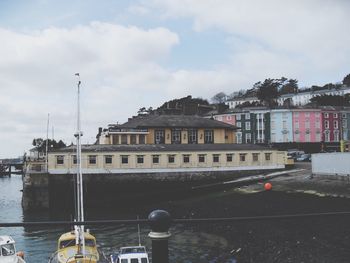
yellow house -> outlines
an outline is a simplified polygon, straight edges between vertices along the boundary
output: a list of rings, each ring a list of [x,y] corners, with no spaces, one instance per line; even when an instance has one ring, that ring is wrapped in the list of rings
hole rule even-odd
[[[129,119],[129,121],[121,125],[109,125],[107,129],[100,128],[97,138],[97,143],[100,144],[117,145],[121,144],[125,145],[144,144],[220,144],[235,143],[235,132],[237,129],[235,126],[211,119],[196,116],[176,115],[149,115],[147,116],[139,116]]]

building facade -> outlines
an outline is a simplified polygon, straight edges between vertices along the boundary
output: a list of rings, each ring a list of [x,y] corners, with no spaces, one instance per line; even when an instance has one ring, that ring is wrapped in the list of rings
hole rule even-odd
[[[298,142],[322,142],[322,113],[320,109],[295,109],[292,111],[293,119],[293,141]]]
[[[97,140],[98,144],[126,145],[151,144],[200,144],[235,143],[235,133],[237,128],[233,125],[210,119],[195,116],[173,115],[151,115],[133,118],[121,125],[109,125],[107,129],[99,129],[99,133],[97,136]]]
[[[220,121],[231,125],[236,125],[235,115],[232,113],[225,113],[223,114],[217,114],[212,116],[214,120]]]
[[[293,124],[292,113],[291,111],[286,109],[282,109],[278,110],[277,109],[275,110],[271,110],[270,118],[271,118],[270,126],[271,132],[271,143],[285,143],[292,142],[293,140]]]
[[[339,111],[332,107],[325,107],[323,108],[322,109],[322,141],[327,142],[339,142],[341,137],[340,136],[341,124],[340,111]]]

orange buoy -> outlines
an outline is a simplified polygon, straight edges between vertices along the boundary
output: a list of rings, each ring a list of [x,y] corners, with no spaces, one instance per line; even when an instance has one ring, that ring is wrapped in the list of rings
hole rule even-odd
[[[272,189],[272,184],[270,183],[265,183],[264,187],[266,191],[267,190],[268,191]]]

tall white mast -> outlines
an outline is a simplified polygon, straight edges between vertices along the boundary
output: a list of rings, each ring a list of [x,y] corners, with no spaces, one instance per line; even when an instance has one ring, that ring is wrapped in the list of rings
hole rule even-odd
[[[48,173],[48,139],[49,123],[49,119],[50,115],[48,112],[47,125],[46,140],[46,160],[45,158],[46,166],[46,170]]]
[[[81,159],[81,135],[82,137],[80,118],[80,86],[81,84],[80,77],[79,73],[74,74],[78,77],[77,88],[77,131],[75,135],[76,136],[77,154],[76,152],[77,158],[77,201],[77,221],[84,221],[84,217],[83,194],[83,187]],[[78,246],[83,246],[83,255],[85,252],[85,247],[84,230],[84,226],[79,226],[78,229]]]

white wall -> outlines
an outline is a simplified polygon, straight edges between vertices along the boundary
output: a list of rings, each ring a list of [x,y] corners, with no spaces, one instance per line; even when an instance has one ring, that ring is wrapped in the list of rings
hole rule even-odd
[[[328,175],[350,175],[350,153],[320,153],[318,154],[312,154],[312,172],[313,174]]]

